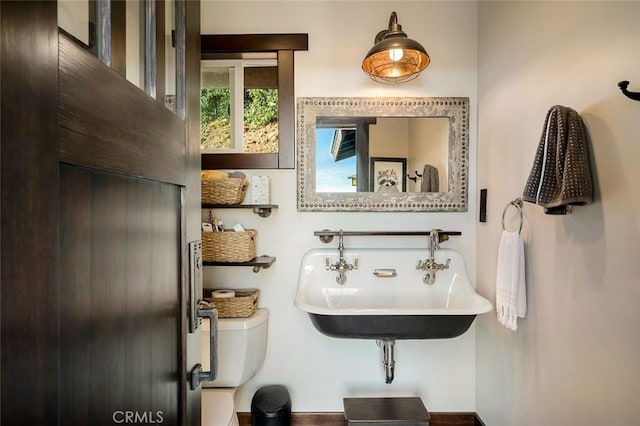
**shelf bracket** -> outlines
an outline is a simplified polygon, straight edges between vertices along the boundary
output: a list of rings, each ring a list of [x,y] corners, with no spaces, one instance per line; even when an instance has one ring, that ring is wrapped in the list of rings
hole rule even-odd
[[[269,265],[254,265],[252,270],[253,270],[254,273],[256,273],[260,272],[261,269],[267,269],[271,266]]]
[[[269,207],[268,207],[257,206],[253,207],[253,212],[259,216],[259,217],[264,218],[269,217],[271,214],[272,209]]]

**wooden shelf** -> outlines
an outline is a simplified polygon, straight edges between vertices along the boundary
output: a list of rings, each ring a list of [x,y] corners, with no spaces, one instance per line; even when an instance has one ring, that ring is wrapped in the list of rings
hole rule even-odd
[[[203,203],[201,208],[211,208],[209,209],[217,208],[226,208],[224,209],[234,208],[239,209],[237,208],[245,209],[249,208],[253,210],[253,212],[261,217],[265,218],[270,216],[272,209],[277,209],[279,205],[273,204],[241,204],[233,205],[217,204],[213,204]]]
[[[257,273],[262,269],[267,269],[275,262],[276,258],[270,256],[262,255],[255,258],[247,262],[220,262],[204,261],[202,265],[209,266],[253,266],[253,272]]]

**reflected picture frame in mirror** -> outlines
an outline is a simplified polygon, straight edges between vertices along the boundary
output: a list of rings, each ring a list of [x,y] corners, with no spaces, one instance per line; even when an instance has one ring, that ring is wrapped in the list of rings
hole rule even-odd
[[[468,212],[469,127],[469,98],[465,97],[299,97],[297,103],[297,211],[322,211],[333,212],[337,211],[402,212]],[[316,148],[316,131],[319,117],[424,117],[447,118],[449,123],[448,142],[448,171],[440,178],[446,180],[447,191],[439,192],[323,192],[317,191]]]

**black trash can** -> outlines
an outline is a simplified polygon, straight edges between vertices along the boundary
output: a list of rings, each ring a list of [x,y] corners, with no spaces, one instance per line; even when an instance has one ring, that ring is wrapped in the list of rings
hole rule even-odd
[[[251,410],[252,426],[289,426],[291,421],[291,402],[289,394],[286,388],[281,385],[269,385],[261,388],[254,394],[251,404]]]

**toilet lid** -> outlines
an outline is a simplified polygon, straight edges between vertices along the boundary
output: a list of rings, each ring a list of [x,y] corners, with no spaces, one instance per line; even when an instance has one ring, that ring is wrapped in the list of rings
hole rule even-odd
[[[234,393],[235,389],[203,389],[202,394],[202,409],[201,411],[202,419],[201,426],[234,426],[238,424],[237,416],[235,412],[234,399]]]

